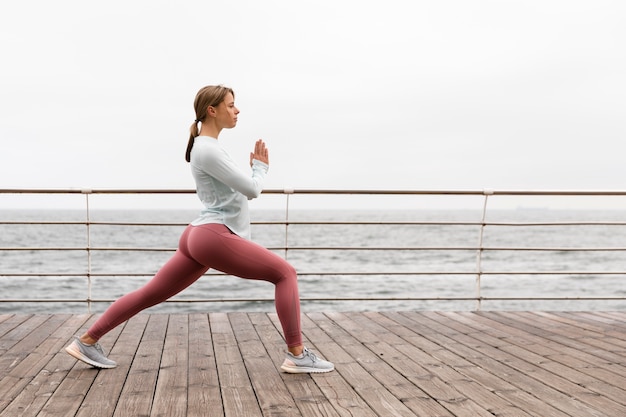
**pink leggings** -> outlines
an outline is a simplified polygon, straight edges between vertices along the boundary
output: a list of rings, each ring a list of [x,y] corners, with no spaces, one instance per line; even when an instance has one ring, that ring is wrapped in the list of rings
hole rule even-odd
[[[276,309],[288,347],[294,347],[302,344],[300,317],[300,304],[296,271],[287,261],[262,246],[233,234],[227,227],[221,224],[207,224],[199,226],[188,226],[181,236],[178,249],[171,259],[165,264],[147,284],[137,290],[127,294],[115,301],[89,329],[87,333],[97,340],[114,328],[141,311],[162,302],[180,292],[192,284],[210,268],[243,278],[269,281],[275,285],[275,301]]]

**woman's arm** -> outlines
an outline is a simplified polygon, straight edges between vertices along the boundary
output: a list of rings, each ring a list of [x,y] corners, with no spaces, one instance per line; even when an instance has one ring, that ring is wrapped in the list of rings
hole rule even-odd
[[[211,176],[235,190],[243,194],[250,199],[258,197],[262,190],[265,177],[269,167],[269,162],[268,151],[262,140],[256,141],[254,152],[250,152],[250,161],[252,169],[252,175],[244,173],[234,162],[226,152],[220,148],[212,148],[210,152],[205,153],[199,161],[201,165],[200,168]]]

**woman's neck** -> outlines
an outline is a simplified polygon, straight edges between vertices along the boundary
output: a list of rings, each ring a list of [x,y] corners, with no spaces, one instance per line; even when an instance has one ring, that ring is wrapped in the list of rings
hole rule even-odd
[[[201,136],[208,136],[217,139],[221,129],[213,123],[210,122],[206,124],[202,122],[201,127],[199,134]]]

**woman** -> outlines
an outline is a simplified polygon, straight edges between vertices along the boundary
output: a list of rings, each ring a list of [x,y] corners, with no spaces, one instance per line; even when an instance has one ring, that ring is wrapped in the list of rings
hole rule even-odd
[[[182,234],[177,251],[147,284],[115,301],[83,335],[76,338],[65,350],[77,359],[99,368],[113,368],[117,364],[105,356],[98,342],[106,333],[144,309],[162,302],[185,289],[211,268],[243,278],[269,281],[275,285],[275,299],[276,309],[287,344],[287,356],[281,367],[283,371],[292,373],[328,372],[334,370],[334,365],[319,358],[303,346],[300,319],[300,305],[296,272],[294,268],[282,258],[265,248],[250,241],[250,224],[247,200],[259,196],[269,165],[268,149],[262,140],[258,140],[250,154],[251,176],[238,169],[230,157],[218,143],[218,137],[222,129],[235,127],[239,110],[235,107],[233,90],[223,86],[206,86],[199,91],[194,102],[196,119],[191,128],[186,154],[196,185],[197,194],[205,207],[198,218],[191,223]]]

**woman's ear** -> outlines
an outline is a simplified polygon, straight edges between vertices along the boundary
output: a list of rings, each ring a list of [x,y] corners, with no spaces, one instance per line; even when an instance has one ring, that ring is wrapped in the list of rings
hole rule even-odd
[[[216,109],[212,106],[208,106],[207,111],[207,115],[211,117],[215,117],[216,115]]]

